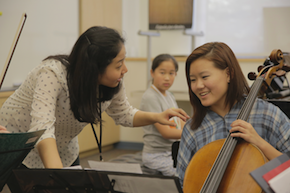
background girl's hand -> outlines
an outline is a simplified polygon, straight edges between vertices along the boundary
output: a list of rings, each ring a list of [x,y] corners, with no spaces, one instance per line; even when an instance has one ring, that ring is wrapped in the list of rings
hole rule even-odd
[[[250,143],[254,144],[259,147],[261,143],[263,143],[264,140],[262,139],[250,123],[247,122],[242,120],[236,120],[231,124],[231,128],[232,127],[230,131],[232,137],[239,137]]]
[[[183,120],[184,121],[185,121],[190,118],[186,113],[185,111],[179,108],[172,108],[168,109],[157,115],[158,116],[157,118],[157,122],[164,125],[176,126],[177,125],[173,122],[169,121],[170,118],[176,116]]]
[[[6,131],[8,130],[4,127],[0,125],[0,133],[11,133],[8,131]]]

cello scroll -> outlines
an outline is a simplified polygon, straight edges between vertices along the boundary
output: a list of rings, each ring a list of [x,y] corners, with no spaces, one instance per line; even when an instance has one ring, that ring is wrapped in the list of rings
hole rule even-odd
[[[277,93],[282,91],[283,89],[283,83],[286,78],[285,76],[288,71],[290,70],[290,66],[286,65],[284,61],[284,56],[283,52],[279,49],[274,49],[269,56],[265,61],[263,66],[259,66],[258,69],[258,74],[257,76],[254,72],[250,72],[247,77],[251,80],[256,80],[257,78],[261,76],[264,78],[264,82],[258,95],[259,98],[264,98],[262,99],[271,98],[279,98],[280,95],[276,94]]]

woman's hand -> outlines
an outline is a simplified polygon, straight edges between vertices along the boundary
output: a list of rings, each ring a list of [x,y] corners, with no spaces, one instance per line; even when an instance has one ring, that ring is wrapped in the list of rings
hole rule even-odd
[[[176,116],[177,117],[178,117],[184,121],[185,121],[190,118],[186,113],[185,111],[179,108],[171,108],[166,110],[161,113],[158,113],[156,119],[157,117],[157,122],[164,125],[176,126],[177,125],[173,122],[169,121],[169,119]]]
[[[267,158],[269,160],[271,160],[281,155],[282,155],[282,153],[276,149],[270,144],[261,137],[255,130],[251,124],[245,121],[241,120],[235,120],[231,125],[232,129],[230,130],[232,138],[233,137],[239,137],[250,143],[251,143],[257,146],[264,154]]]
[[[231,125],[232,128],[231,128],[230,132],[232,137],[237,137],[242,138],[246,141],[250,143],[254,144],[259,147],[259,144],[263,143],[264,139],[263,140],[255,130],[251,124],[245,121],[241,120],[235,120]]]
[[[160,113],[147,112],[143,111],[137,111],[134,117],[133,124],[134,127],[136,127],[154,124],[157,123],[159,123],[163,125],[176,126],[176,124],[168,120],[172,117],[176,116],[180,118],[181,120],[185,121],[190,118],[185,112],[185,111],[179,108],[170,108],[172,109],[168,109]]]
[[[11,133],[8,131],[6,131],[8,130],[4,127],[0,125],[0,133]]]

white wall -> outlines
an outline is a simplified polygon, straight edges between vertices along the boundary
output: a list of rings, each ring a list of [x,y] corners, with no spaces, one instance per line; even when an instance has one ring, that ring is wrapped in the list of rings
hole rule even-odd
[[[22,33],[7,73],[3,84],[2,89],[6,87],[12,87],[14,83],[21,83],[25,78],[29,71],[41,62],[41,60],[50,55],[64,53],[69,53],[74,43],[78,37],[78,0],[48,0],[0,0],[0,10],[2,14],[0,17],[0,70],[2,71],[3,67],[8,55],[22,15],[25,11],[27,14],[27,19]]]
[[[266,25],[270,22],[264,19],[263,8],[269,8],[290,6],[290,0],[254,0],[256,1],[250,0],[237,1],[233,0],[208,0],[207,13],[206,41],[224,41],[232,48],[235,53],[240,54],[251,54],[268,55],[271,50],[267,50],[264,45],[268,40],[264,35],[264,25]],[[283,22],[283,12],[276,14],[276,22],[278,23]],[[271,30],[276,31],[276,36],[279,36],[280,32],[277,26],[273,25]],[[289,36],[290,34],[289,30],[288,32]],[[285,22],[285,26],[287,25]]]
[[[125,34],[126,41],[127,55],[129,57],[147,57],[147,36],[142,36],[138,35],[138,30],[145,31],[149,31],[149,27],[148,20],[149,22],[148,13],[148,0],[123,0],[123,30]],[[187,55],[190,53],[191,45],[191,36],[185,35],[183,34],[183,30],[165,30],[163,31],[159,31],[160,35],[156,37],[152,37],[152,42],[151,53],[152,57],[156,56],[161,52],[167,53],[175,55]]]
[[[290,0],[245,0],[241,1],[231,0],[194,0],[194,24],[192,30],[198,32],[203,31],[205,36],[195,36],[194,41],[195,47],[211,41],[221,41],[227,43],[237,55],[258,56],[268,56],[270,50],[264,44],[269,40],[264,35],[265,26],[271,21],[265,20],[264,12],[264,8],[290,7]],[[138,35],[138,30],[148,31],[148,0],[123,0],[123,31],[125,32],[127,40],[126,47],[127,47],[128,57],[147,57],[147,37]],[[160,32],[160,37],[152,37],[152,44],[151,57],[157,56],[160,52],[176,55],[187,55],[192,52],[191,41],[191,37],[183,34],[183,30],[165,30]],[[274,21],[287,27],[287,18],[283,12],[274,15],[275,17]],[[277,38],[282,34],[284,35],[280,38],[287,37],[285,33],[290,36],[289,30],[284,31],[277,29],[275,25],[271,27]],[[281,43],[274,45],[278,48]]]

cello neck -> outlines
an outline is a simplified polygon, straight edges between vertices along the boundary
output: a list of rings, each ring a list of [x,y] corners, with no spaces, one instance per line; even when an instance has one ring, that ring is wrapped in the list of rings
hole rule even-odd
[[[256,80],[252,86],[248,95],[237,117],[237,119],[240,119],[245,121],[247,120],[252,108],[252,107],[259,92],[264,80],[263,76],[259,76]]]

